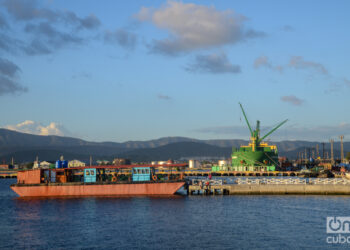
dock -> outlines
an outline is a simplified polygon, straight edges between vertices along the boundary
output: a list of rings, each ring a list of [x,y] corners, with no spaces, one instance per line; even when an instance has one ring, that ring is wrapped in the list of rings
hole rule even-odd
[[[192,180],[192,183],[188,185],[187,190],[188,195],[263,195],[286,195],[290,194],[307,195],[350,195],[350,180],[342,179],[297,179],[293,178],[281,179],[257,179],[253,180],[247,178],[237,179],[236,183],[228,184],[223,183],[222,180]]]

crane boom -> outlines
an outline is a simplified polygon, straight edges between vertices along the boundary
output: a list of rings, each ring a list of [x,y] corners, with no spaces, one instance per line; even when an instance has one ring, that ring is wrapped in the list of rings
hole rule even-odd
[[[260,138],[258,142],[260,142],[264,139],[271,134],[285,123],[289,120],[287,119],[285,120],[278,125],[264,136],[261,138]]]
[[[249,129],[251,134],[251,136],[253,136],[253,132],[248,120],[246,116],[245,112],[241,103],[239,103],[243,114]]]

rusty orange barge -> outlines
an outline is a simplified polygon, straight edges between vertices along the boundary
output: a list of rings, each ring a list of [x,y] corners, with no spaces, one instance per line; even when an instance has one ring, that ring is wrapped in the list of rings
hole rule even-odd
[[[156,167],[160,166],[144,165],[110,166],[95,166],[70,168],[42,169],[19,171],[17,177],[17,184],[10,185],[12,190],[22,197],[49,197],[72,196],[121,196],[144,195],[172,195],[186,184],[182,174],[178,175],[172,175],[172,168],[182,168],[188,164],[172,164],[166,166],[168,173],[167,175],[158,175]]]

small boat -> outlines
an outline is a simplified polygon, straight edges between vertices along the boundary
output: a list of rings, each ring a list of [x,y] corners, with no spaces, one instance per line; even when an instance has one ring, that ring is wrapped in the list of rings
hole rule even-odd
[[[17,184],[12,184],[11,189],[22,197],[49,197],[72,196],[122,196],[145,195],[172,195],[182,187],[186,183],[182,174],[173,175],[171,171],[164,175],[158,175],[155,166],[149,165],[126,165],[122,166],[96,166],[69,168],[41,169],[19,171],[17,177]],[[173,164],[165,166],[168,168],[175,167],[184,167],[188,164]]]

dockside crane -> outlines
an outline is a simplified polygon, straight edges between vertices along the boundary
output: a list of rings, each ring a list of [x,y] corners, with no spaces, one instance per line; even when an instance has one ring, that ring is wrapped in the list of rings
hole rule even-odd
[[[248,120],[245,112],[241,103],[239,103],[241,109],[246,122],[251,134],[252,149],[253,153],[256,149],[256,147],[259,147],[260,143],[266,138],[274,132],[289,120],[287,119],[285,120],[280,123],[275,127],[267,133],[267,134],[260,138],[260,122],[261,121],[257,120],[256,129],[254,130],[252,130],[251,126]]]

